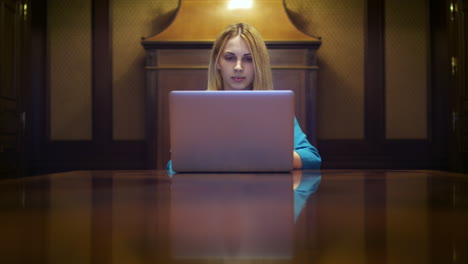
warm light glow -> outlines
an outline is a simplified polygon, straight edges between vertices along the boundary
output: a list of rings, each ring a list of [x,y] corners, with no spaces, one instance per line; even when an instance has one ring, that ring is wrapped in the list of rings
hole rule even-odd
[[[251,8],[253,0],[230,0],[228,5],[228,9],[230,9]]]

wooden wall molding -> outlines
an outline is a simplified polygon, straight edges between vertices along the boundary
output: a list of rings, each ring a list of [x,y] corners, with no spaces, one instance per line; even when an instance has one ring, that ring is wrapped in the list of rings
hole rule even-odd
[[[158,146],[153,139],[121,142],[112,140],[112,40],[110,18],[110,0],[92,0],[93,72],[93,141],[48,141],[48,122],[47,59],[47,4],[45,0],[31,1],[31,24],[30,95],[27,102],[28,122],[26,127],[29,169],[27,174],[32,174],[77,169],[142,169],[157,159],[147,151]],[[446,87],[449,78],[446,66],[449,62],[447,52],[448,46],[446,42],[447,28],[444,4],[436,0],[429,0],[431,34],[430,75],[428,114],[429,123],[428,140],[385,140],[385,87],[384,76],[385,72],[384,43],[385,30],[384,19],[384,0],[366,1],[365,70],[365,134],[363,140],[318,140],[317,146],[323,157],[323,168],[394,168],[443,169],[447,168],[447,131],[451,124]],[[154,42],[146,39],[147,58],[145,71],[147,83],[158,83],[162,81],[157,71],[176,71],[178,75],[189,71],[198,72],[200,78],[205,78],[206,65],[199,64],[188,66],[184,65],[166,66],[157,64],[157,49],[211,49],[212,41],[183,42],[179,41]],[[295,48],[311,50],[307,64],[296,66],[273,65],[273,71],[301,72],[308,78],[306,82],[313,82],[319,73],[318,66],[310,62],[315,61],[320,53],[314,53],[321,44],[320,40],[313,42],[294,42]],[[315,135],[317,130],[315,120],[309,116],[316,112],[303,117],[307,131]],[[278,49],[291,48],[291,42],[277,41],[267,41],[268,49]],[[304,95],[306,105],[316,105],[316,90],[306,90]],[[147,99],[155,102],[162,99],[154,89],[148,89]],[[147,120],[148,131],[157,131],[155,124]],[[158,104],[147,106],[149,112],[157,111]]]
[[[31,175],[72,170],[97,169],[145,169],[145,158],[146,152],[144,140],[134,141],[114,141],[112,137],[113,126],[112,121],[112,49],[109,0],[92,0],[92,7],[92,83],[92,99],[93,139],[89,141],[51,141],[49,137],[50,133],[49,128],[50,121],[49,116],[50,106],[47,79],[47,35],[47,4],[45,0],[31,2],[32,25],[31,48],[31,97],[28,103],[29,120],[27,128],[28,156],[27,174]]]
[[[435,1],[431,1],[431,53],[429,57],[432,78],[428,83],[428,138],[423,140],[413,139],[390,140],[386,139],[385,120],[386,116],[385,108],[385,0],[367,1],[365,49],[365,134],[363,140],[319,140],[318,147],[323,159],[323,168],[390,169],[447,169],[447,144],[446,140],[447,132],[447,108],[446,104],[447,96],[445,89],[446,74],[443,62],[446,58],[443,50],[444,46],[443,36],[434,32],[447,32],[443,22],[445,13]]]

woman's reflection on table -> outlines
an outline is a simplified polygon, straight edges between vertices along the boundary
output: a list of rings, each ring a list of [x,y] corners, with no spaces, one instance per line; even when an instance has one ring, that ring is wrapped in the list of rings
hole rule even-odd
[[[295,223],[306,203],[309,196],[317,190],[321,177],[320,172],[296,170],[291,173],[261,173],[257,174],[241,173],[234,174],[226,173],[215,174],[185,173],[172,175],[171,191],[170,228],[171,245],[173,256],[178,259],[220,258],[237,259],[289,259],[293,256]]]

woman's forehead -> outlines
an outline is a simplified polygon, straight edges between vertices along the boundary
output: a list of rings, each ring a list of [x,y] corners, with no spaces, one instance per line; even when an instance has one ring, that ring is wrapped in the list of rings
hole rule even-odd
[[[247,54],[251,53],[250,47],[248,45],[244,38],[243,39],[240,35],[236,35],[228,40],[225,45],[223,51],[223,52],[227,52],[243,54]]]

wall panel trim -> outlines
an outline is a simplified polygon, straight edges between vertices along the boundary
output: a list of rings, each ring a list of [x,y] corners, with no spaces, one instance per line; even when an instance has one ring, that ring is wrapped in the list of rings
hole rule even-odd
[[[378,144],[384,139],[385,133],[385,82],[384,78],[385,74],[385,13],[383,0],[373,0],[367,2],[366,32],[365,47],[365,124],[365,139],[372,144]]]
[[[112,141],[112,51],[112,47],[110,21],[110,13],[109,0],[92,0],[92,59],[93,101],[92,105],[93,121],[93,141],[102,143]]]

